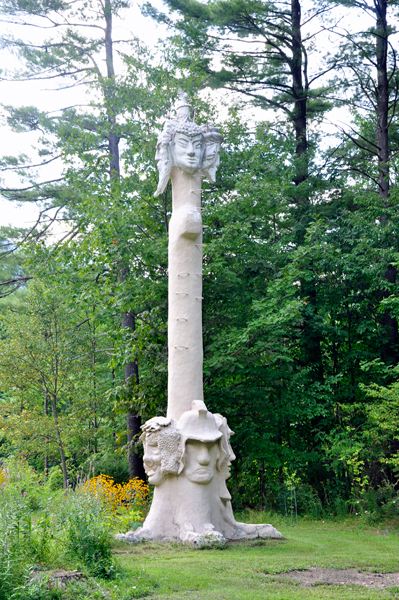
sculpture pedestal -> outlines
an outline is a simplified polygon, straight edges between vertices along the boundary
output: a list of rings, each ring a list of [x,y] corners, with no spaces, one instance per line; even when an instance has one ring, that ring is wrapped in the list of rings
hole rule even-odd
[[[224,502],[218,496],[216,487],[217,477],[208,485],[204,486],[187,482],[185,476],[179,477],[169,477],[162,485],[155,488],[153,500],[150,512],[142,527],[135,532],[134,538],[138,541],[142,539],[161,542],[178,541],[200,545],[210,542],[224,542],[228,540],[234,540],[260,538],[282,538],[281,534],[270,524],[253,525],[236,522],[232,510],[230,501]]]
[[[196,545],[251,538],[280,538],[281,534],[271,525],[253,525],[235,522],[231,504],[231,498],[226,486],[226,481],[230,473],[230,464],[235,457],[229,441],[231,431],[224,416],[210,413],[202,401],[197,400],[192,402],[192,410],[184,412],[178,421],[161,417],[152,419],[143,425],[144,461],[149,478],[149,482],[155,485],[153,500],[149,513],[142,527],[136,531],[119,537],[131,542],[143,540],[162,541],[179,541]]]

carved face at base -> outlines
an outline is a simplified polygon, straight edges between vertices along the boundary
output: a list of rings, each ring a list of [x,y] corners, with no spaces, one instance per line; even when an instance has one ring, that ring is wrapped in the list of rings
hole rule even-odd
[[[173,162],[176,167],[180,167],[184,171],[192,173],[201,166],[204,147],[201,135],[190,136],[184,133],[176,132],[174,142],[172,149]]]
[[[205,484],[209,483],[213,478],[215,473],[216,463],[219,456],[219,444],[217,441],[203,442],[197,440],[187,439],[185,447],[185,464],[184,473],[188,480],[194,483]]]
[[[159,485],[163,479],[164,475],[161,469],[161,453],[157,441],[156,436],[151,434],[147,436],[145,447],[145,452],[143,458],[144,466],[146,474],[147,474],[149,483],[153,485]]]

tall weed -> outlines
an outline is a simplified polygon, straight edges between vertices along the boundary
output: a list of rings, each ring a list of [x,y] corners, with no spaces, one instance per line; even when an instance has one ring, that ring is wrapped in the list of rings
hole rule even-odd
[[[91,494],[87,494],[71,492],[66,496],[59,515],[59,526],[64,534],[64,544],[71,557],[85,566],[92,576],[111,578],[115,575],[115,566],[112,556],[111,516],[100,499]]]
[[[24,497],[16,497],[9,493],[2,484],[0,495],[0,521],[1,525],[0,546],[0,600],[11,600],[15,587],[23,583],[28,571],[26,564],[26,555],[27,541],[25,531],[26,502]]]

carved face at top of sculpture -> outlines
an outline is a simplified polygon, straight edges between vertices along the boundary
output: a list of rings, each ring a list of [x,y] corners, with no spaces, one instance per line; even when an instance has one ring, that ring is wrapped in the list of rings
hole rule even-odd
[[[221,450],[220,441],[222,434],[219,430],[214,416],[207,410],[205,404],[201,401],[197,400],[192,402],[192,410],[186,412],[182,415],[177,423],[177,427],[181,434],[182,438],[183,451],[182,460],[184,464],[184,475],[190,482],[201,484],[207,484],[213,479],[221,454]]]
[[[184,171],[192,174],[201,167],[204,150],[203,138],[202,133],[198,135],[190,135],[179,132],[175,132],[174,141],[171,146],[174,166],[181,168]]]
[[[215,127],[207,125],[199,126],[192,121],[190,115],[190,108],[187,102],[187,94],[180,92],[181,103],[177,108],[177,119],[167,121],[162,132],[158,137],[156,158],[159,174],[159,182],[154,197],[158,196],[165,189],[173,167],[178,167],[187,173],[192,174],[200,170],[202,174],[209,178],[211,182],[215,181],[216,170],[219,163],[219,158],[218,154],[223,138],[220,133]]]
[[[202,167],[202,170],[205,176],[207,176],[211,183],[215,183],[216,172],[220,162],[219,153],[223,138],[218,129],[208,126],[207,130],[204,134],[204,139],[205,149]]]

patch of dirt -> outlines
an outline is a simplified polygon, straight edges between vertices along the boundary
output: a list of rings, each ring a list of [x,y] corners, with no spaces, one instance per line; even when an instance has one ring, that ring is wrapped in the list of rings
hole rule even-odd
[[[311,587],[319,585],[355,585],[369,588],[382,589],[395,586],[399,586],[399,573],[373,573],[365,571],[359,572],[356,568],[342,569],[338,570],[318,567],[312,567],[306,570],[296,570],[285,573],[278,574],[279,578],[291,579],[299,583],[305,587]]]

